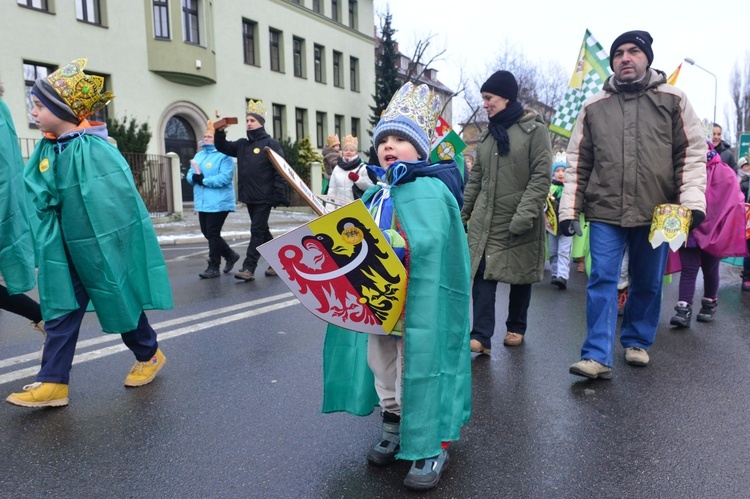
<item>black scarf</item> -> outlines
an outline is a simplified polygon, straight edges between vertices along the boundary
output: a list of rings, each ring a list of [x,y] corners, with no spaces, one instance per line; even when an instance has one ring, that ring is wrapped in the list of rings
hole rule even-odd
[[[358,156],[353,157],[351,160],[346,160],[343,156],[338,159],[337,166],[343,170],[348,171],[353,170],[361,165],[363,160]]]
[[[252,143],[258,140],[263,139],[269,136],[263,127],[252,130],[246,130],[246,134],[248,141]]]
[[[501,111],[490,118],[488,127],[490,132],[497,142],[499,156],[506,156],[510,151],[509,136],[508,138],[507,129],[514,124],[523,116],[524,112],[523,106],[518,101],[514,101]]]

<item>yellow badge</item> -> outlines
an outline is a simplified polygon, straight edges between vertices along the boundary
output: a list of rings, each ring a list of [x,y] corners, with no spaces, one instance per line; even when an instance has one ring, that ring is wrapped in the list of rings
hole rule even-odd
[[[362,230],[352,224],[346,224],[343,231],[340,233],[341,237],[346,243],[354,245],[358,244],[364,239],[364,235]]]
[[[212,164],[210,163],[206,163],[205,167],[207,168],[211,168],[212,166]]]
[[[43,173],[47,171],[49,168],[49,161],[46,157],[45,159],[43,159],[39,165],[39,171]]]
[[[256,147],[253,151],[255,154],[259,154],[260,153],[260,149]]]

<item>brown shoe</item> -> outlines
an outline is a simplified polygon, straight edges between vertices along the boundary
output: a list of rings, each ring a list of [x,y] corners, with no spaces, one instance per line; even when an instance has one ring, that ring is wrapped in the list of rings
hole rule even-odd
[[[585,260],[582,258],[578,260],[577,267],[577,272],[580,273],[584,273],[585,271]]]
[[[471,338],[470,343],[471,352],[487,355],[490,355],[491,351],[491,349],[487,348],[484,347],[478,340],[472,339]]]
[[[268,276],[276,276],[278,275],[276,271],[272,268],[269,266],[265,271],[265,275]]]
[[[524,339],[524,335],[517,333],[511,332],[507,332],[503,342],[505,346],[517,346],[522,343]]]

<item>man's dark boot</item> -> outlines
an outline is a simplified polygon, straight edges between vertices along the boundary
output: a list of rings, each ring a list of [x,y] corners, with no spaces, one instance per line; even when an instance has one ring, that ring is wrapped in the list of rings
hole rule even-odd
[[[229,273],[233,268],[236,263],[240,258],[239,254],[235,252],[234,251],[230,257],[226,259],[226,263],[224,268],[223,269],[223,273]]]

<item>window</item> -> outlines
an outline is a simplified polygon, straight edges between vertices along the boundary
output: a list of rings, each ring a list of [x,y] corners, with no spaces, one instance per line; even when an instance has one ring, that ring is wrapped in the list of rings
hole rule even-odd
[[[357,15],[358,11],[357,6],[357,0],[349,0],[348,5],[349,23],[349,27],[353,29],[357,29]]]
[[[257,47],[256,41],[257,39],[257,23],[243,18],[243,37],[244,63],[246,64],[258,66]]]
[[[274,29],[269,29],[270,55],[270,62],[272,71],[282,72],[281,51],[282,32]]]
[[[284,110],[285,106],[277,104],[272,104],[273,135],[275,139],[279,140],[279,141],[283,140],[284,134],[284,122],[283,124]]]
[[[339,11],[339,1],[337,0],[331,0],[331,6],[332,10],[331,15],[332,20],[336,21],[338,22],[340,18]]]
[[[291,0],[291,2],[299,5],[300,4],[300,0]]]
[[[326,136],[326,130],[325,132],[326,124],[326,113],[322,112],[316,112],[316,134],[317,148],[322,149],[324,145]]]
[[[358,58],[350,57],[350,87],[352,91],[359,91],[359,71]]]
[[[183,24],[183,35],[185,43],[195,44],[199,44],[200,42],[199,21],[198,12],[198,0],[182,0]]]
[[[45,65],[28,61],[23,61],[23,70],[25,82],[25,87],[28,123],[31,128],[37,128],[34,118],[31,114],[33,107],[33,103],[31,91],[34,84],[37,78],[43,78],[47,76],[55,70],[54,66]]]
[[[160,39],[170,39],[168,0],[153,0],[154,33],[155,38]]]
[[[49,12],[49,9],[47,0],[18,0],[18,4],[25,7],[33,9],[42,11]]]
[[[305,76],[305,66],[304,47],[305,43],[303,39],[295,37],[293,39],[293,54],[294,76],[304,78]]]
[[[337,136],[342,137],[343,137],[343,128],[344,116],[339,115],[335,115],[334,122],[334,132]]]
[[[307,130],[307,109],[296,108],[295,113],[296,135],[296,139],[297,141],[301,140],[308,135]]]
[[[322,8],[321,1],[319,0],[313,0],[312,7],[313,11],[317,13],[322,14]]]
[[[76,18],[81,21],[97,25],[101,25],[100,9],[99,0],[76,0]]]
[[[352,117],[351,122],[351,132],[349,133],[355,137],[359,137],[360,119],[358,118]]]
[[[325,83],[324,76],[325,72],[324,67],[324,47],[318,45],[314,45],[314,61],[315,81],[318,82]]]
[[[342,54],[333,50],[333,82],[334,86],[339,87],[343,87],[343,82],[341,76],[341,70]]]

